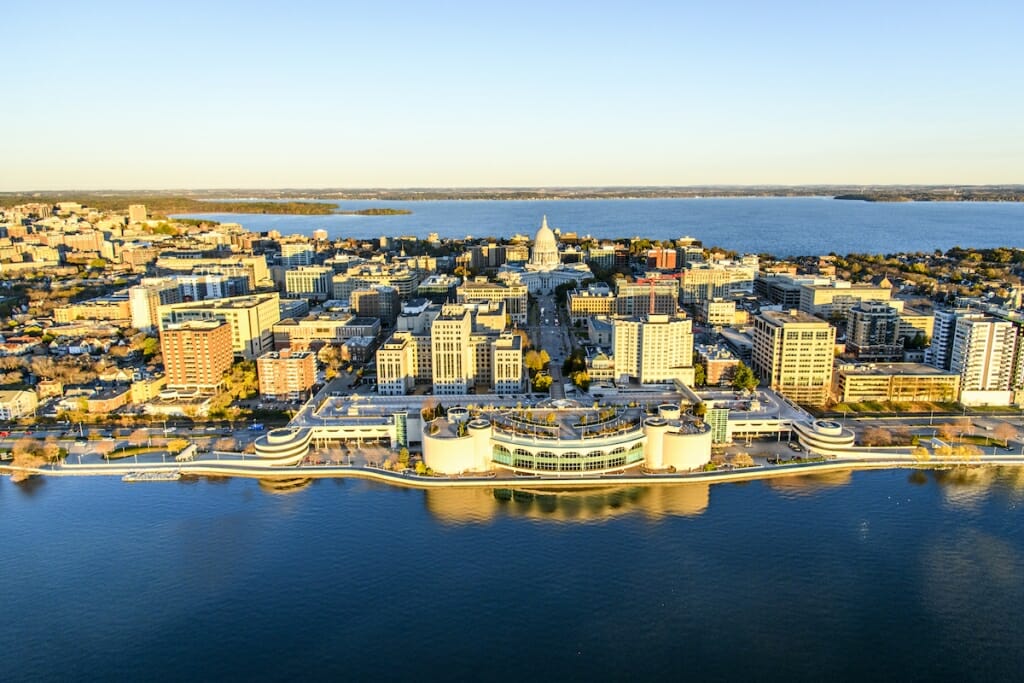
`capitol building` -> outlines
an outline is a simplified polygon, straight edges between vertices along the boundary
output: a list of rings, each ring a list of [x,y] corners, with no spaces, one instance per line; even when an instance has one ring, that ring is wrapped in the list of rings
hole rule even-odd
[[[555,233],[548,226],[545,215],[535,236],[530,260],[524,267],[504,266],[501,272],[518,274],[519,281],[526,285],[531,294],[553,292],[555,288],[564,283],[572,283],[578,287],[584,280],[593,278],[593,273],[585,263],[562,264]]]

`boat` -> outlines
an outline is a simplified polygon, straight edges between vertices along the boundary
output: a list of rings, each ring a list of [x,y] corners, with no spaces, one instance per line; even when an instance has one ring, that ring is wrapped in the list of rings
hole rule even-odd
[[[164,481],[175,481],[180,479],[182,475],[179,470],[173,470],[171,471],[136,471],[127,473],[122,477],[122,481],[127,482]]]

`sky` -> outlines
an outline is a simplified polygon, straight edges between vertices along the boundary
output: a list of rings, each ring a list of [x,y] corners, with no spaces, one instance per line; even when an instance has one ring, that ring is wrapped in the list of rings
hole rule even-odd
[[[89,189],[552,186],[754,184],[1024,184],[1024,3],[1018,2],[663,2],[306,2],[58,2],[15,0],[4,9],[0,123],[0,190]]]

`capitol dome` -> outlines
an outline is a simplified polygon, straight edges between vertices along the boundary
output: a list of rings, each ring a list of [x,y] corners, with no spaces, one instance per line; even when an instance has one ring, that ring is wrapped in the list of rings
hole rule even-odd
[[[541,225],[534,238],[534,245],[530,265],[538,268],[553,267],[560,265],[560,260],[556,238],[552,230],[548,227],[546,216],[544,216]]]

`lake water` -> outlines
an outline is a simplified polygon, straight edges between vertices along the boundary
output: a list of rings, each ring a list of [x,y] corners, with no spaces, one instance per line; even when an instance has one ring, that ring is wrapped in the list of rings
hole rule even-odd
[[[457,201],[394,202],[348,201],[339,204],[345,211],[371,207],[401,208],[413,211],[413,215],[389,216],[359,216],[345,215],[311,216],[244,214],[189,214],[225,222],[238,222],[251,231],[279,230],[283,234],[310,234],[323,227],[332,239],[347,237],[370,239],[382,236],[414,235],[423,238],[433,231],[444,237],[533,235],[546,214],[552,228],[603,238],[642,236],[654,239],[674,239],[689,234],[705,243],[748,253],[771,253],[777,256],[859,252],[882,253],[946,250],[953,246],[992,247],[1001,246],[1024,247],[1024,203],[875,203],[824,198],[709,198],[705,199]]]
[[[1020,680],[1024,667],[1020,637],[1024,624],[1024,470],[983,469],[954,472],[879,471],[732,484],[613,489],[543,496],[502,490],[408,490],[352,480],[319,480],[281,492],[250,479],[130,484],[107,478],[48,479],[21,486],[0,480],[0,568],[4,593],[0,620],[7,645],[3,680],[307,680],[631,680]]]

